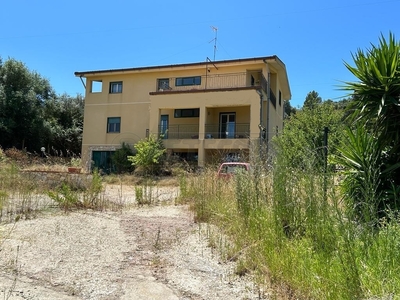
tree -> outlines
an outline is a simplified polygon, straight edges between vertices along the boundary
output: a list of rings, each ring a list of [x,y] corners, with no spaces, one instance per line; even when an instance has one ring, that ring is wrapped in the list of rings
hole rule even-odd
[[[50,85],[49,81],[38,74],[29,70],[23,63],[14,59],[8,59],[4,64],[0,58],[0,145],[4,148],[14,147],[38,152],[41,147],[46,147],[49,153],[53,149],[62,154],[79,154],[81,147],[83,120],[84,99],[79,95],[72,97],[65,94],[57,96]]]
[[[154,135],[150,135],[149,137],[139,141],[139,142],[133,146],[136,150],[136,156],[128,156],[128,160],[131,161],[133,166],[141,167],[145,174],[153,174],[158,173],[161,159],[166,150],[163,145],[162,140]]]
[[[55,95],[48,81],[40,76],[38,73],[29,71],[23,63],[9,58],[4,64],[0,60],[0,128],[2,131],[0,138],[0,144],[4,147],[10,147],[14,146],[23,149],[26,147],[31,149],[38,147],[39,137],[43,129],[43,121],[42,108],[46,100]]]
[[[287,118],[296,113],[297,109],[296,108],[291,106],[290,101],[285,101],[284,104],[284,108],[285,118]]]
[[[329,153],[335,153],[337,145],[342,136],[344,127],[343,118],[344,110],[336,108],[335,103],[329,102],[324,102],[311,108],[303,109],[299,110],[286,121],[283,133],[275,139],[275,145],[280,156],[284,155],[288,165],[294,168],[303,168],[305,163],[314,162],[316,166],[323,166],[324,158],[323,148],[324,146],[324,128],[329,127]]]
[[[347,190],[347,194],[351,196],[349,200],[353,201],[352,206],[359,205],[364,201],[363,195],[365,191],[361,182],[355,179],[364,177],[369,173],[373,172],[377,177],[374,181],[375,186],[372,187],[376,196],[373,204],[376,208],[374,212],[375,221],[386,214],[388,208],[398,211],[400,207],[400,83],[400,43],[395,41],[394,35],[390,33],[388,41],[382,35],[377,46],[373,45],[365,52],[359,49],[353,56],[355,66],[345,63],[346,68],[357,78],[358,82],[345,82],[343,89],[352,93],[353,98],[349,106],[352,112],[350,119],[357,130],[348,134],[349,138],[347,145],[343,145],[340,160],[351,172],[347,179],[360,184],[352,186],[352,190]],[[354,152],[363,163],[354,164]],[[365,144],[359,136],[369,137],[369,142]],[[378,153],[373,161],[367,164],[371,159],[370,153]],[[365,219],[365,215],[360,217]],[[374,149],[370,149],[373,145]]]
[[[83,124],[84,100],[80,94],[75,97],[72,97],[66,94],[64,94],[50,99],[46,101],[44,107],[45,131],[47,132],[44,145],[47,145],[55,151],[60,151],[66,155],[74,155],[80,153],[81,148]]]
[[[303,107],[304,108],[312,109],[316,107],[318,105],[322,103],[322,99],[317,92],[313,90],[307,94]]]

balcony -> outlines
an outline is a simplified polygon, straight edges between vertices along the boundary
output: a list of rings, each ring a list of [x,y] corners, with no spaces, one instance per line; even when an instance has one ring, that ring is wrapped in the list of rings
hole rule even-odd
[[[198,139],[199,137],[199,125],[197,124],[181,124],[179,125],[170,125],[169,124],[168,129],[163,128],[163,126],[159,126],[158,131],[160,134],[164,135],[164,139],[173,139],[177,140],[192,139]]]
[[[246,123],[242,124],[237,123],[235,124],[205,124],[205,132],[204,139],[244,139],[249,138],[250,134],[250,124]],[[164,139],[199,139],[199,124],[180,124],[178,125],[169,125],[167,130],[163,126],[159,126],[159,133],[162,134]]]
[[[246,72],[222,74],[209,74],[201,76],[187,77],[175,77],[158,79],[157,85],[157,89],[154,93],[158,94],[161,93],[172,93],[211,90],[215,90],[232,89],[259,87],[267,93],[267,81],[260,70],[260,72],[253,71],[255,72]],[[181,80],[183,79],[192,79],[190,80]]]
[[[244,124],[235,123],[231,124],[205,124],[205,139],[244,139],[250,137],[250,124],[246,123]]]

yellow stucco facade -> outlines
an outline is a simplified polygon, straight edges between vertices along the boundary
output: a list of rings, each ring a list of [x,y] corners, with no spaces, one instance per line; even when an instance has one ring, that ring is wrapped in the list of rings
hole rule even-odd
[[[126,143],[132,146],[137,142],[150,134],[163,135],[164,146],[168,149],[168,153],[196,159],[199,166],[204,166],[217,153],[236,153],[249,150],[252,141],[259,141],[267,144],[276,133],[282,130],[284,102],[291,99],[289,83],[285,66],[276,56],[255,58],[161,66],[79,72],[74,73],[85,82],[85,101],[82,157],[89,169],[90,162],[107,160],[108,155]]]

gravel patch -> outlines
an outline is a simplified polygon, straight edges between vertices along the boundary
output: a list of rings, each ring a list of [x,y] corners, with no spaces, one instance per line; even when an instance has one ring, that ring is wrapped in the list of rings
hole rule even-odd
[[[259,299],[258,291],[249,277],[239,277],[234,274],[234,264],[220,260],[218,255],[208,245],[207,232],[203,229],[207,226],[193,223],[193,216],[185,206],[161,205],[146,207],[136,207],[117,212],[105,212],[83,211],[64,213],[46,213],[36,219],[20,221],[14,224],[7,224],[0,227],[0,298],[9,299],[165,299],[177,300],[184,299]],[[129,200],[131,195],[122,193]]]

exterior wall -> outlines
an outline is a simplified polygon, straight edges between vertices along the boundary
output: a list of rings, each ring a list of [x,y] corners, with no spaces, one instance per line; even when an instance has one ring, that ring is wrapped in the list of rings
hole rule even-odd
[[[211,62],[204,65],[187,66],[182,65],[130,71],[90,72],[86,75],[86,89],[82,151],[82,158],[89,162],[91,158],[92,149],[114,150],[120,146],[122,142],[132,145],[145,137],[147,133],[158,134],[161,115],[169,115],[168,125],[198,125],[198,133],[191,139],[164,139],[164,144],[167,148],[176,149],[198,149],[200,166],[205,162],[207,153],[204,149],[249,149],[249,140],[245,139],[207,139],[206,124],[218,124],[220,113],[225,112],[236,112],[236,123],[249,124],[250,132],[250,140],[257,140],[260,136],[260,109],[262,110],[261,123],[264,127],[268,127],[271,134],[276,131],[276,125],[281,131],[283,119],[283,97],[279,106],[279,89],[284,90],[286,82],[281,82],[287,75],[277,76],[278,70],[269,64],[260,59],[228,62],[220,62],[215,65]],[[261,79],[260,71],[266,79],[271,78],[270,87],[277,97],[276,109],[267,100],[267,94],[263,95],[262,109],[260,105],[260,96],[255,88],[245,89],[219,89],[218,83],[236,86],[235,80],[248,86],[254,81],[257,85]],[[176,92],[175,79],[176,77],[201,76],[201,86],[188,86],[187,90],[195,88],[197,92]],[[200,116],[191,118],[174,118],[174,109],[200,108]],[[107,121],[108,117],[121,117],[120,133],[107,133]],[[158,79],[168,78],[173,93],[157,93]],[[109,94],[110,83],[122,81],[122,93]],[[101,81],[103,86],[100,92],[92,92],[92,81]]]

